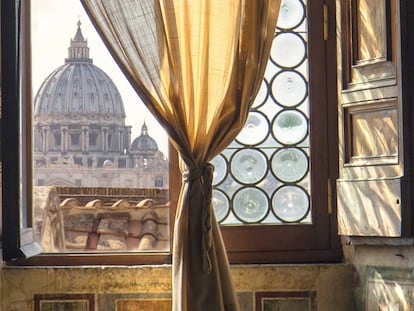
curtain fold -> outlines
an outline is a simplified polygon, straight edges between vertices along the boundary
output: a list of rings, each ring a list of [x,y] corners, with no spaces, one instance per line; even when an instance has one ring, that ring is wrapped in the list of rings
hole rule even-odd
[[[249,109],[260,86],[269,55],[281,0],[211,0],[205,1],[173,0],[81,0],[88,14],[114,58],[145,104],[167,131],[172,143],[179,153],[182,160],[183,181],[175,221],[173,248],[173,311],[224,310],[238,310],[227,258],[219,227],[214,216],[211,200],[213,169],[209,162],[235,138],[245,123]]]

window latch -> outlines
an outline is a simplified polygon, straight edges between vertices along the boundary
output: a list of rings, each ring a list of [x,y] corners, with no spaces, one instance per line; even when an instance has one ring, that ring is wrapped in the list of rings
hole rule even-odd
[[[329,35],[328,28],[328,8],[327,4],[323,4],[323,37],[326,42],[328,39],[328,33]]]
[[[328,214],[331,215],[332,213],[332,199],[333,201],[332,192],[332,187],[331,180],[332,179],[328,178],[327,183],[327,204]]]

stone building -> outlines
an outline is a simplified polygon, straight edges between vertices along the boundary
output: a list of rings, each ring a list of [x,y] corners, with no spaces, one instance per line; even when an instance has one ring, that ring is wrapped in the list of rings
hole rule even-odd
[[[35,168],[34,183],[39,186],[46,185],[86,187],[103,187],[168,188],[168,160],[158,148],[157,142],[150,135],[145,121],[141,129],[141,135],[131,142],[131,127],[125,124],[126,114],[121,96],[115,84],[105,72],[94,64],[89,55],[89,48],[81,30],[79,21],[75,37],[71,39],[67,57],[64,64],[55,69],[43,82],[35,97],[34,104],[34,164]]]

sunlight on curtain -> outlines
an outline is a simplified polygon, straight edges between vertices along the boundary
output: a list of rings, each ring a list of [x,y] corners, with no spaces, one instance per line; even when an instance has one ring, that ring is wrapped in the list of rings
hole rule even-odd
[[[208,1],[168,0],[163,1],[149,0],[124,1],[120,0],[82,0],[84,6],[114,57],[146,105],[165,128],[184,163],[182,167],[183,183],[175,222],[173,256],[173,311],[211,310],[238,310],[227,259],[220,233],[211,205],[213,167],[208,162],[229,144],[242,128],[262,80],[272,41],[281,0],[212,0]]]

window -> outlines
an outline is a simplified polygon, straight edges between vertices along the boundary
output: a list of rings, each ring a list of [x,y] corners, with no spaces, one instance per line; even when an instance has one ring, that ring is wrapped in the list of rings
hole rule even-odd
[[[71,133],[70,136],[71,144],[72,148],[75,148],[79,146],[80,144],[80,134],[76,133]]]
[[[163,177],[157,176],[155,180],[155,187],[163,187]]]
[[[2,29],[9,29],[13,36],[2,34],[2,42],[7,43],[15,42],[16,49],[3,49],[2,67],[8,67],[3,73],[3,78],[13,72],[17,82],[3,84],[6,95],[3,99],[5,116],[13,116],[10,123],[5,122],[3,129],[12,129],[16,135],[5,135],[1,138],[5,145],[14,140],[10,150],[15,150],[22,157],[3,157],[3,165],[12,167],[3,174],[3,179],[17,185],[10,195],[3,196],[4,202],[20,202],[20,208],[6,212],[7,222],[4,247],[5,259],[32,257],[42,251],[39,245],[43,237],[38,235],[43,224],[40,220],[38,197],[45,187],[38,187],[39,184],[54,186],[59,196],[64,225],[64,234],[56,234],[53,248],[43,250],[43,254],[24,263],[45,262],[56,264],[96,263],[157,262],[169,262],[170,235],[169,228],[170,210],[168,202],[176,199],[169,197],[168,182],[169,171],[168,158],[163,154],[169,152],[166,138],[146,155],[161,154],[163,159],[162,172],[167,181],[155,192],[153,182],[149,184],[141,180],[138,170],[131,169],[133,155],[129,152],[131,141],[131,129],[140,127],[143,123],[130,126],[124,123],[126,115],[121,96],[111,78],[101,69],[89,62],[87,42],[83,37],[80,22],[77,26],[77,13],[71,22],[73,26],[61,51],[61,64],[50,70],[36,87],[35,76],[39,65],[34,46],[32,46],[32,64],[28,62],[30,53],[30,31],[40,31],[37,26],[30,25],[30,14],[27,2],[22,2],[21,12],[24,16],[20,19],[20,11],[15,8],[16,3],[2,7],[2,12],[14,12],[9,16],[2,15]],[[151,127],[152,121],[151,115],[146,115],[142,107],[142,118],[146,117],[150,135],[160,133],[159,128]],[[91,98],[83,93],[86,88],[94,93],[90,106],[87,99]],[[144,224],[149,220],[158,225],[154,229]],[[61,6],[51,0],[49,9],[55,6],[62,10]],[[157,168],[153,168],[154,172],[148,172],[147,180],[151,180],[151,174],[157,174]],[[41,5],[41,1],[32,1],[32,8]],[[45,198],[51,198],[50,204],[54,204],[53,191]],[[35,149],[31,147],[31,131],[34,138]],[[30,93],[32,83],[34,92],[33,104]],[[79,46],[86,53],[74,53]],[[47,37],[56,43],[52,38],[49,25]],[[63,253],[72,253],[75,257],[67,258]],[[145,253],[145,256],[136,258],[136,253]],[[78,67],[80,54],[84,63]],[[41,52],[44,60],[45,49],[42,45]],[[33,72],[33,81],[26,72]],[[16,234],[19,227],[22,233],[14,236],[13,230]],[[11,103],[20,103],[15,107],[9,107]],[[45,40],[32,40],[36,44]],[[124,256],[114,256],[121,251]],[[56,255],[63,260],[56,262]],[[93,258],[99,253],[99,261]],[[91,75],[83,79],[82,74]],[[32,160],[37,164],[31,167]],[[158,148],[162,145],[164,153]],[[53,62],[47,58],[48,64]]]
[[[333,184],[337,176],[336,106],[327,104],[336,101],[336,65],[334,57],[335,39],[333,33],[323,39],[323,1],[290,0],[283,2],[279,26],[275,35],[275,45],[294,46],[280,54],[278,48],[273,50],[265,80],[251,113],[245,129],[231,146],[213,161],[216,167],[214,198],[217,217],[223,224],[222,230],[231,262],[302,262],[335,260],[339,259]],[[145,139],[129,146],[127,142],[131,137],[131,130],[127,126],[109,133],[107,124],[83,125],[79,139],[83,156],[72,162],[67,157],[65,163],[70,163],[74,186],[81,180],[84,188],[87,180],[76,172],[74,167],[95,168],[106,167],[100,181],[107,187],[112,187],[116,180],[127,181],[125,186],[137,189],[134,184],[144,179],[155,181],[144,174],[151,172],[152,159],[146,155],[139,157],[140,147],[152,147],[153,143]],[[3,199],[10,201],[15,200],[30,208],[32,201],[30,197],[31,182],[23,183],[22,193],[15,183],[31,180],[32,171],[22,163],[31,163],[30,141],[24,141],[22,150],[12,139],[19,141],[18,132],[30,133],[30,129],[19,129],[12,121],[23,127],[27,122],[16,122],[21,118],[30,118],[25,115],[31,101],[29,95],[19,91],[19,86],[9,81],[2,86],[11,92],[4,97],[6,104],[15,100],[21,104],[22,111],[14,110],[8,105],[3,115],[13,116],[4,127],[16,136],[2,137],[16,154],[21,154],[20,165],[14,165],[3,177],[13,184],[12,192]],[[75,259],[79,262],[95,263],[128,262],[128,256],[86,257],[83,253],[68,260],[64,256],[61,263],[73,264]],[[99,104],[99,96],[93,92],[86,96],[98,115],[113,109],[108,103],[111,93],[104,91],[103,102]],[[26,222],[19,224],[20,215],[16,215],[6,228],[7,232],[16,232],[16,228],[29,228],[33,225],[29,215],[33,211],[22,209],[22,219]],[[170,180],[180,180],[177,155],[172,151],[169,156],[170,165],[169,172]],[[142,161],[143,174],[120,177],[111,168],[139,167]],[[293,213],[288,209],[277,211],[280,202],[286,202],[289,197],[297,198],[301,207]],[[30,50],[21,46],[18,50],[4,49],[9,65],[7,70],[14,73],[9,64],[19,65],[12,56]],[[170,206],[175,205],[179,187],[176,182],[169,182]],[[70,233],[69,237],[75,245],[80,239],[88,242],[87,248],[97,247],[96,243],[84,236]],[[58,190],[69,206],[72,198],[69,188],[62,185]],[[112,156],[95,154],[100,147],[109,152],[108,145],[116,148],[117,155]],[[66,144],[67,130],[63,127],[57,129],[60,141],[59,147]],[[81,110],[79,85],[75,83],[76,93],[73,110]],[[21,244],[20,237],[15,236],[7,243],[8,251]],[[17,75],[29,90],[25,65]],[[155,180],[156,187],[167,187],[168,179],[163,177]],[[298,163],[293,171],[285,170],[282,163]],[[7,21],[1,21],[10,28],[17,17],[11,14]],[[154,257],[141,256],[138,262],[153,262]],[[18,38],[11,36],[5,42],[14,47]],[[102,251],[107,252],[110,241],[102,241]],[[109,227],[107,218],[103,217],[102,231]],[[15,159],[6,156],[3,162],[11,165]],[[76,226],[78,218],[70,216],[71,225]],[[8,258],[19,257],[19,253],[8,252]],[[168,257],[156,257],[155,262],[164,262]],[[63,159],[60,154],[54,154],[57,163]],[[63,185],[64,180],[58,175],[53,177]],[[258,132],[251,134],[249,127],[259,128]],[[63,113],[63,105],[56,107],[56,112]],[[247,198],[256,195],[257,199],[247,199],[248,205],[244,204]],[[83,193],[82,197],[91,197],[92,193]],[[64,92],[56,92],[57,99],[61,97]],[[93,195],[102,195],[95,188]],[[5,10],[15,10],[10,4]],[[128,152],[134,153],[134,157],[128,158]],[[103,81],[106,77],[102,74],[98,78]],[[48,110],[44,107],[38,110],[44,112]],[[85,79],[86,83],[91,83],[92,79]],[[90,219],[95,215],[83,215]],[[28,44],[26,37],[22,44]],[[30,27],[24,23],[26,31]],[[289,92],[293,87],[297,92]]]
[[[59,132],[55,132],[54,135],[54,143],[55,141],[54,145],[55,149],[56,149],[60,148],[62,144],[62,140],[61,133]]]
[[[287,1],[282,4],[281,12],[267,69],[260,91],[251,110],[244,128],[233,143],[219,156],[213,161],[216,167],[215,188],[216,215],[223,225],[244,224],[311,224],[313,220],[313,209],[310,203],[312,190],[311,178],[312,172],[310,164],[313,158],[310,146],[310,105],[314,105],[309,89],[309,67],[307,13],[306,2],[298,1]],[[318,129],[312,127],[312,131]]]
[[[221,222],[230,260],[234,262],[259,261],[267,262],[335,260],[340,258],[339,245],[336,235],[333,189],[337,174],[336,157],[336,111],[327,104],[336,101],[335,92],[328,91],[335,87],[336,74],[334,61],[328,57],[334,47],[334,35],[323,38],[323,1],[294,0],[282,2],[272,49],[263,84],[251,110],[244,128],[233,143],[213,161],[215,168],[213,200],[217,217]]]
[[[58,161],[52,166],[36,165],[33,171],[35,179],[41,177],[46,181],[46,185],[57,187],[64,230],[54,230],[56,240],[63,239],[63,247],[54,245],[44,249],[44,253],[117,252],[169,252],[168,183],[157,187],[162,191],[152,194],[154,179],[160,172],[168,178],[168,160],[164,157],[162,169],[155,167],[149,159],[147,165],[148,171],[132,167],[132,161],[136,153],[151,158],[164,152],[159,148],[163,142],[152,140],[154,144],[129,153],[133,137],[128,132],[135,130],[133,136],[139,134],[140,118],[146,117],[147,123],[153,125],[154,121],[141,104],[142,115],[130,113],[136,109],[139,98],[130,96],[123,80],[119,79],[119,70],[115,64],[111,67],[105,62],[98,62],[104,53],[94,38],[99,39],[88,20],[84,23],[74,18],[67,23],[63,17],[58,21],[61,28],[58,34],[50,31],[54,23],[53,17],[46,24],[39,6],[48,4],[51,13],[54,4],[47,0],[32,1],[32,84],[36,94],[34,101],[34,131],[50,126],[57,128],[61,136],[61,145],[52,150],[46,147],[40,152],[34,149],[34,158],[54,155]],[[34,223],[40,223],[37,200],[41,199],[34,188]],[[45,36],[49,36],[48,50],[44,49],[44,43],[38,44]],[[35,227],[34,233],[43,243],[43,235]],[[151,210],[145,205],[135,208],[147,200],[151,200]],[[163,135],[154,131],[154,126],[150,127],[150,134]],[[66,30],[66,40],[60,44],[60,39]],[[150,219],[156,224],[152,228],[147,224]],[[58,62],[54,63],[55,53],[60,56]],[[108,54],[108,62],[114,61]],[[129,121],[138,125],[127,125]],[[133,182],[124,184],[125,179]]]
[[[93,147],[97,145],[97,141],[98,135],[97,133],[90,133],[89,136],[89,143],[91,147]]]
[[[111,147],[112,143],[112,134],[109,134],[107,139],[109,148],[112,149]]]
[[[118,167],[121,168],[126,168],[126,159],[120,159],[118,163]]]

